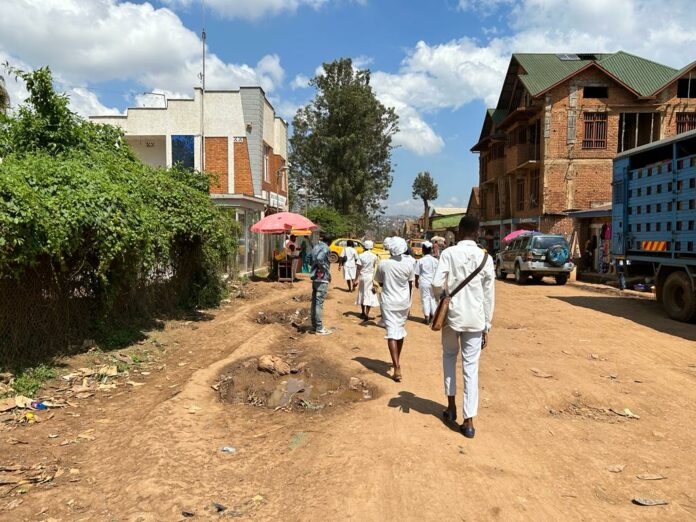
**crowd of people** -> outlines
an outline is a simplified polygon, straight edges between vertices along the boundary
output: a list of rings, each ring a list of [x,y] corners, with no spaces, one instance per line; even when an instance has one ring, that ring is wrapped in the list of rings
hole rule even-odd
[[[419,291],[426,325],[432,325],[439,314],[438,325],[444,324],[441,329],[443,383],[448,405],[442,414],[445,421],[455,423],[457,419],[456,392],[456,355],[461,352],[464,387],[462,412],[464,419],[459,429],[465,437],[473,438],[475,434],[473,419],[478,413],[478,370],[481,351],[486,347],[494,309],[495,293],[494,284],[495,278],[493,261],[486,251],[478,246],[479,221],[476,217],[465,216],[460,220],[459,233],[463,240],[433,254],[433,243],[423,243],[423,256],[417,260],[409,253],[407,242],[402,237],[389,237],[383,241],[390,258],[382,260],[373,251],[374,243],[368,240],[363,242],[364,252],[359,254],[350,240],[339,256],[341,270],[350,292],[358,291],[355,304],[361,307],[361,319],[368,322],[372,308],[380,307],[381,320],[378,325],[383,326],[393,369],[392,377],[395,382],[402,382],[401,357],[407,332],[406,328],[412,303],[414,286]],[[307,257],[312,283],[311,321],[313,334],[330,336],[335,330],[325,326],[323,320],[323,306],[331,280],[330,253],[325,236],[321,236]]]

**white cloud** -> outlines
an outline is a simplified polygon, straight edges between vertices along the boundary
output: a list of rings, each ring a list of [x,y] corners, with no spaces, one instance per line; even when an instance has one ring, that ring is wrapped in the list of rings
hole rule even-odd
[[[0,20],[0,52],[19,58],[30,67],[49,65],[64,85],[85,89],[88,85],[113,80],[136,80],[146,92],[157,89],[181,93],[191,93],[193,87],[199,84],[198,74],[201,70],[201,41],[197,34],[185,27],[176,14],[165,8],[156,8],[149,4],[120,3],[116,0],[62,0],[58,2],[46,2],[42,0],[16,0],[3,4]],[[283,83],[284,73],[278,56],[273,54],[262,57],[255,66],[225,62],[212,52],[207,54],[207,87],[214,89],[228,89],[246,85],[260,85],[268,92],[275,91]],[[89,107],[87,100],[81,107]]]
[[[85,117],[96,114],[108,115],[111,114],[121,114],[117,108],[110,108],[103,105],[98,99],[96,94],[84,88],[78,87],[73,87],[66,91],[70,99],[70,108],[75,112]]]
[[[310,78],[302,74],[297,74],[293,80],[290,85],[293,90],[300,89],[308,88],[309,84]]]

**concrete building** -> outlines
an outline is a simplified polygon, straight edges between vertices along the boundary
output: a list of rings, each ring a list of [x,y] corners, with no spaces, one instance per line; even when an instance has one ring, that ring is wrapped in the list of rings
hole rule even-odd
[[[567,212],[596,208],[611,202],[611,177],[612,159],[619,152],[682,132],[696,128],[696,82],[696,62],[678,70],[621,51],[613,54],[516,54],[512,55],[497,106],[487,111],[478,143],[471,150],[479,154],[479,211],[486,237],[497,251],[500,238],[517,229],[530,229],[572,235],[573,223]]]
[[[288,209],[288,183],[287,158],[288,124],[277,115],[260,87],[243,87],[238,90],[220,91],[205,90],[204,100],[201,88],[195,88],[193,99],[167,99],[162,107],[128,108],[125,115],[95,116],[90,117],[93,122],[110,124],[123,128],[127,141],[142,161],[155,167],[170,167],[177,163],[189,168],[201,170],[211,175],[210,196],[220,206],[229,208],[242,228],[238,261],[238,268],[242,273],[265,264],[271,246],[267,238],[250,232],[250,226],[267,214]]]

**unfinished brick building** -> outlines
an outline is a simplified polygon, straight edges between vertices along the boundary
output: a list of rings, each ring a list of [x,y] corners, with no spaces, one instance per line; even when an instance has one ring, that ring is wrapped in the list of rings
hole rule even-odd
[[[611,177],[612,159],[618,152],[696,128],[696,62],[678,70],[621,51],[611,54],[513,54],[496,108],[488,109],[478,143],[471,150],[479,153],[479,181],[480,217],[489,243],[497,250],[500,238],[517,229],[532,229],[569,235],[572,230],[572,221],[567,211],[594,208],[611,202]]]

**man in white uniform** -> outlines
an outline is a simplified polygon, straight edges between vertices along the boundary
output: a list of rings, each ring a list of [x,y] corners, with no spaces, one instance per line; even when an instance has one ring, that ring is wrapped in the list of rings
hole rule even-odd
[[[423,311],[425,318],[426,324],[431,324],[433,319],[437,304],[433,294],[432,285],[433,278],[438,265],[438,260],[431,255],[433,246],[429,241],[425,241],[422,246],[423,257],[416,262],[415,275],[415,286],[420,292]]]
[[[388,243],[391,258],[380,262],[376,272],[375,279],[382,287],[381,303],[382,317],[385,323],[388,347],[394,368],[393,379],[399,383],[402,379],[400,357],[406,332],[404,327],[409,314],[412,286],[415,276],[415,261],[409,256],[404,255],[408,247],[406,241],[399,237],[393,237]]]
[[[371,307],[378,306],[379,304],[373,282],[375,271],[378,264],[379,258],[372,250],[374,243],[370,240],[365,240],[364,245],[365,251],[358,256],[357,267],[358,291],[356,300],[356,304],[361,305],[361,317],[365,322],[370,319],[369,314]]]
[[[473,438],[475,434],[473,419],[477,414],[478,404],[478,377],[479,361],[481,350],[486,347],[494,309],[495,278],[493,260],[488,257],[481,271],[460,291],[451,300],[445,326],[442,330],[444,384],[445,392],[448,398],[448,408],[442,413],[447,421],[454,422],[457,416],[455,396],[456,392],[456,366],[457,352],[461,350],[464,384],[463,414],[464,421],[460,429],[465,437]],[[446,288],[451,292],[483,263],[485,253],[477,244],[479,225],[478,219],[472,216],[465,216],[460,220],[459,233],[465,239],[443,251],[433,281],[433,286],[437,289]]]
[[[341,252],[341,262],[338,268],[343,270],[344,278],[347,282],[349,292],[353,291],[355,287],[357,274],[357,268],[358,254],[354,247],[354,243],[352,240],[348,240],[346,245]]]

